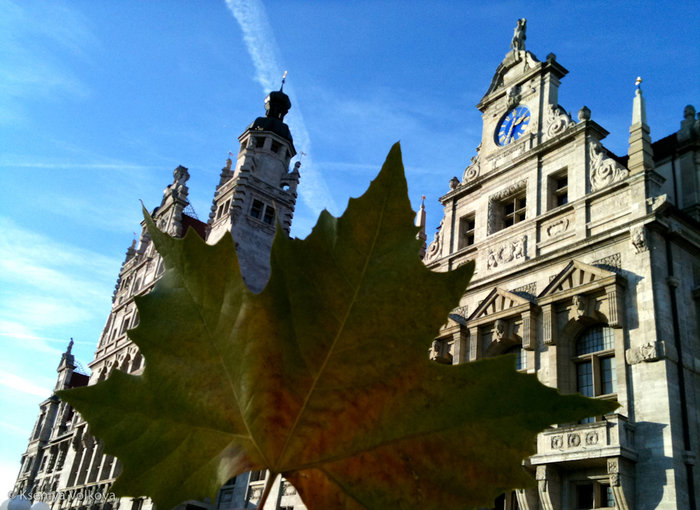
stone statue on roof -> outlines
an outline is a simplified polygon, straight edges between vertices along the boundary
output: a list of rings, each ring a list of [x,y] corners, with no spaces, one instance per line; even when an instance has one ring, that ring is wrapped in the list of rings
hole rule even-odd
[[[514,33],[510,46],[513,50],[520,51],[525,49],[526,29],[526,18],[522,18],[517,20],[517,24]]]

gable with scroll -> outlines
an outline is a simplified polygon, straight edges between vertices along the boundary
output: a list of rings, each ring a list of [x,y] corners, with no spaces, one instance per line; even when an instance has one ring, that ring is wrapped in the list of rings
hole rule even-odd
[[[503,353],[516,346],[521,346],[525,350],[534,351],[536,344],[536,326],[534,315],[538,313],[539,308],[532,302],[511,292],[498,288],[494,288],[469,317],[467,323],[469,330],[469,359],[474,360],[486,356],[491,356]]]
[[[615,273],[572,259],[553,279],[536,299],[543,309],[543,329],[544,343],[548,345],[556,345],[557,338],[564,328],[571,329],[579,329],[589,323],[606,323],[611,327],[622,327],[623,293],[625,282],[623,277]],[[558,324],[556,318],[558,312],[560,316],[566,313],[564,324]]]

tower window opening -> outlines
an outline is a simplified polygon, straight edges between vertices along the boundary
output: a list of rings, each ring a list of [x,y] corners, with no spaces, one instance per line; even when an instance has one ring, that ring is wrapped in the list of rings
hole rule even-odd
[[[252,205],[250,213],[250,215],[254,217],[254,218],[261,219],[263,214],[263,212],[265,205],[261,201],[254,199]]]
[[[265,209],[264,214],[263,221],[268,224],[273,224],[274,220],[274,210],[271,206],[267,205]]]
[[[475,215],[471,214],[460,218],[459,225],[459,229],[458,250],[474,244],[475,219]]]
[[[257,148],[261,148],[263,147],[265,142],[265,138],[263,137],[255,137],[255,147]]]
[[[279,152],[280,148],[282,147],[281,143],[278,142],[274,140],[272,140],[271,145],[271,150],[276,153]]]
[[[549,206],[552,209],[564,205],[568,203],[568,175],[566,170],[564,170],[550,177],[549,182],[550,195]]]
[[[263,203],[261,200],[253,199],[252,205],[250,211],[250,215],[255,218],[261,220],[266,223],[271,225],[274,223],[275,215],[275,210],[271,205]]]

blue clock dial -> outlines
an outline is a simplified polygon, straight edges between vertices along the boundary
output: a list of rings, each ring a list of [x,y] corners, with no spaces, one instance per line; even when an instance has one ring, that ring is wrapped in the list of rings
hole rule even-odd
[[[507,113],[499,123],[496,132],[496,141],[498,145],[504,146],[518,139],[526,130],[530,120],[530,113],[526,106],[518,106]]]

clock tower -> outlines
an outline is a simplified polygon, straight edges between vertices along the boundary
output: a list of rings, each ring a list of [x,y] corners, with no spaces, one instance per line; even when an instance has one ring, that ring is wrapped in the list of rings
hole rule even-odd
[[[558,104],[558,89],[561,79],[569,72],[556,61],[556,56],[551,52],[543,63],[533,54],[525,49],[525,20],[519,20],[510,50],[498,67],[486,93],[477,106],[482,113],[483,131],[480,152],[481,157],[488,167],[493,168],[515,158],[536,146],[547,138],[548,120],[552,118],[562,117],[567,120],[568,115]]]

